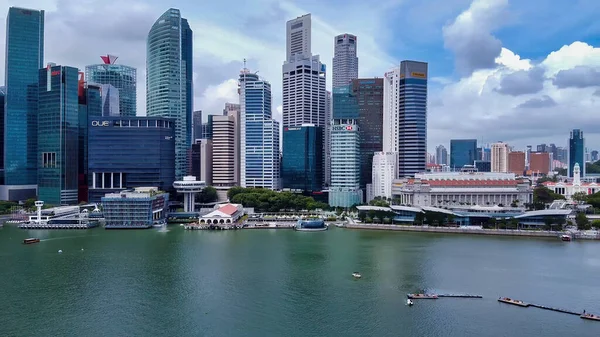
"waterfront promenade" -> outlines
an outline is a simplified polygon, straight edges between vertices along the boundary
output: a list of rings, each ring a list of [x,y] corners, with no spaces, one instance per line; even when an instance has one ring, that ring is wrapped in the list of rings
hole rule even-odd
[[[356,223],[350,220],[349,223],[344,225],[344,228],[355,229],[382,230],[413,232],[444,233],[459,234],[482,235],[509,236],[532,237],[540,237],[557,238],[563,234],[568,234],[577,239],[600,240],[600,235],[584,235],[583,233],[573,232],[545,231],[522,230],[500,229],[465,228],[463,227],[443,227],[423,226],[405,225],[371,224]]]

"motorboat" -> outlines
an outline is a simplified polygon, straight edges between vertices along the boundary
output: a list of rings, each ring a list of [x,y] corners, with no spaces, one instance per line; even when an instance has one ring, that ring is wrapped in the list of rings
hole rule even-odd
[[[40,241],[40,239],[38,238],[26,238],[28,239],[24,239],[23,242],[24,244],[28,244],[39,243]]]
[[[414,304],[412,300],[411,299],[407,299],[407,304],[408,306],[412,306]]]
[[[355,272],[351,274],[353,275],[352,276],[355,278],[357,278],[357,279],[362,277],[360,273],[356,272]]]
[[[564,234],[560,236],[562,242],[563,241],[571,241],[572,239],[572,237],[570,235]]]

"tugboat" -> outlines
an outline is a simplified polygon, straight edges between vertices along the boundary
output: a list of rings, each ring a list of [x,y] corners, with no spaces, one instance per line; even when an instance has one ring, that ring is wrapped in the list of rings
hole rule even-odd
[[[414,304],[412,300],[411,299],[407,299],[407,304],[408,306],[412,306]]]
[[[361,278],[362,277],[360,273],[356,272],[352,273],[352,276],[357,279]]]
[[[564,234],[560,236],[561,240],[562,241],[566,241],[568,242],[572,240],[572,237],[570,235]]]
[[[39,243],[40,241],[40,239],[38,238],[28,238],[23,240],[23,244],[30,244]]]

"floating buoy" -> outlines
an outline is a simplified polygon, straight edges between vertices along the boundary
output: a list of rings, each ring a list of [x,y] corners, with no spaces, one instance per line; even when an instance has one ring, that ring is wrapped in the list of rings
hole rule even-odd
[[[81,250],[82,251],[84,251],[83,247]]]
[[[62,250],[58,250],[58,253],[62,253],[63,251]]]

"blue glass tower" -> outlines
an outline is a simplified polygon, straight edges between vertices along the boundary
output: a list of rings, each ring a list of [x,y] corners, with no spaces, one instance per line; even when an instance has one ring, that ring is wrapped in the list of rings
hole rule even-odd
[[[6,90],[4,128],[4,157],[5,185],[37,185],[37,126],[38,72],[43,67],[44,45],[44,11],[11,7],[8,12],[7,21],[6,39],[5,82]]]
[[[89,138],[88,117],[101,117],[103,114],[103,108],[101,90],[102,85],[88,84],[85,83],[80,72],[79,91],[79,180],[79,201],[88,201],[88,144]]]
[[[117,57],[112,55],[102,56],[104,64],[87,65],[85,69],[85,78],[88,83],[93,84],[101,84],[105,85],[103,95],[108,97],[111,95],[118,96],[118,115],[123,116],[136,116],[137,96],[136,90],[137,84],[137,72],[136,68],[120,64],[115,64]],[[118,94],[109,92],[110,87],[107,85],[110,85],[118,90]]]
[[[181,18],[180,10],[171,8],[161,15],[151,28],[147,38],[146,89],[147,115],[153,117],[163,117],[175,120],[175,169],[176,179],[182,179],[188,172],[189,163],[188,158],[192,142],[192,106],[193,102],[192,85],[192,32],[186,20]]]
[[[312,125],[305,125],[296,127],[284,127],[283,132],[283,144],[284,154],[282,162],[282,172],[283,188],[298,191],[321,191],[323,180],[323,157],[322,153],[323,141],[323,128]]]
[[[450,167],[458,170],[467,165],[474,165],[474,161],[479,158],[476,158],[477,154],[477,139],[452,139],[450,145]]]
[[[241,148],[240,173],[240,183],[242,187],[261,187],[275,190],[280,189],[279,128],[279,123],[271,118],[272,97],[270,83],[249,72],[248,69],[243,69],[239,77],[240,109],[241,122],[240,127],[241,140],[240,144]]]
[[[585,177],[585,140],[583,135],[583,131],[579,129],[573,129],[570,133],[569,145],[568,160],[568,176],[573,178],[573,169],[576,163],[578,163],[580,167],[581,173],[581,177]]]
[[[79,73],[77,68],[62,66],[50,66],[39,70],[38,133],[38,198],[51,205],[65,205],[78,203],[79,143],[79,92],[78,77]]]

